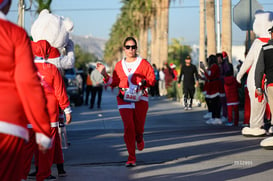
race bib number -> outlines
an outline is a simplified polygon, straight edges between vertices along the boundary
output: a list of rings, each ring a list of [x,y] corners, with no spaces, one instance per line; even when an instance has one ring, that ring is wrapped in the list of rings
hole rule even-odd
[[[124,98],[125,101],[130,102],[138,102],[140,99],[141,93],[130,93],[130,91],[125,91]]]

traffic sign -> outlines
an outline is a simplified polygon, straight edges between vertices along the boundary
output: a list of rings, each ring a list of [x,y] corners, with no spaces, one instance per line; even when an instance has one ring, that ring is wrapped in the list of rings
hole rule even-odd
[[[264,8],[256,1],[258,0],[239,0],[241,1],[237,4],[235,6],[233,9],[233,20],[236,25],[243,31],[252,30],[253,27],[252,27],[254,19],[254,15],[257,10],[261,10]]]

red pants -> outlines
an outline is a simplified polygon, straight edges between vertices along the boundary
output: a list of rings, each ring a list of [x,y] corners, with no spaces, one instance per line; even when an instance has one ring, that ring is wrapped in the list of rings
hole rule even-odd
[[[265,115],[265,119],[270,120],[271,118],[271,113],[269,104],[267,102],[266,106]]]
[[[35,131],[34,133],[33,129],[29,129],[29,141],[24,147],[24,158],[23,156],[24,170],[23,179],[25,179],[26,180],[30,170],[31,166],[31,162],[34,154],[35,162],[35,166],[38,167],[38,161],[39,153],[38,148],[36,142],[35,135]],[[59,137],[58,133],[55,140],[55,145],[54,154],[53,163],[60,164],[64,162],[63,157],[60,140]],[[54,146],[53,144],[52,146]]]
[[[58,131],[58,127],[55,127],[51,128],[51,135],[50,135],[52,139],[52,147],[45,153],[39,151],[38,158],[38,172],[36,176],[36,180],[38,181],[42,181],[46,178],[51,175],[51,167],[53,163],[54,158],[55,148],[56,140],[59,139]]]
[[[128,161],[136,161],[135,150],[135,146],[136,142],[141,142],[143,138],[144,128],[146,117],[146,116],[148,109],[148,102],[146,101],[140,101],[135,103],[135,107],[134,109],[126,108],[120,108],[119,110],[124,126],[124,140],[129,154]]]
[[[24,161],[24,168],[23,173],[24,171],[23,178],[25,180],[26,180],[29,173],[31,167],[31,163],[33,156],[34,153],[35,155],[35,166],[37,166],[37,158],[36,160],[38,153],[38,148],[36,143],[35,134],[35,133],[32,128],[29,128],[29,140],[24,146],[23,153],[24,151],[23,163]]]
[[[228,114],[228,122],[230,122],[230,124],[233,120],[233,110],[234,112],[234,125],[237,126],[238,126],[239,120],[239,105],[229,105],[227,106]]]
[[[23,150],[23,149],[25,142],[26,141],[21,138],[1,133],[0,134],[0,176],[0,180],[3,181],[21,181],[21,180],[23,176],[23,169],[22,169],[24,164],[22,159],[24,155]]]
[[[249,93],[247,87],[245,87],[245,94],[244,109],[244,120],[243,124],[249,124],[250,116],[250,102]]]
[[[61,164],[64,163],[63,154],[61,146],[61,143],[59,133],[57,133],[57,137],[58,137],[55,141],[55,147],[54,158],[53,163],[57,164]]]

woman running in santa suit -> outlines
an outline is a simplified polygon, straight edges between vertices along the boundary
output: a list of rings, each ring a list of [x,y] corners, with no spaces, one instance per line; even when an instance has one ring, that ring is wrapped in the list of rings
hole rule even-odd
[[[145,120],[148,109],[148,93],[146,88],[154,85],[156,81],[153,68],[150,63],[146,60],[137,55],[137,43],[134,37],[127,37],[124,42],[123,49],[125,53],[125,57],[116,64],[113,73],[112,78],[106,73],[105,68],[102,64],[97,65],[97,68],[102,74],[105,78],[105,82],[112,87],[119,87],[119,92],[117,98],[117,102],[119,111],[123,122],[124,128],[124,139],[129,155],[126,165],[128,167],[136,165],[135,146],[137,142],[137,149],[140,151],[144,149],[144,141],[143,137]]]

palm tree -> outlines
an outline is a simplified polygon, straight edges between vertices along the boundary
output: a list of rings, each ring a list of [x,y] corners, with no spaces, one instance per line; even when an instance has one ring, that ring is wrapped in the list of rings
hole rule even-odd
[[[153,9],[152,8],[152,0],[144,0],[146,1],[140,0],[131,0],[130,2],[129,0],[130,6],[130,7],[129,11],[131,12],[133,21],[136,26],[139,27],[139,48],[140,54],[143,58],[147,58],[148,56],[148,31],[151,18]]]
[[[206,17],[207,39],[207,55],[216,54],[216,44],[215,21],[215,0],[206,0]]]
[[[205,0],[200,0],[200,21],[199,19],[200,26],[200,30],[199,34],[200,38],[199,43],[199,61],[201,61],[205,63],[206,56],[205,55],[205,5],[204,7],[205,3]]]
[[[231,0],[225,0],[223,1],[222,2],[222,51],[226,51],[230,58],[229,57],[229,61],[232,61],[231,56],[232,58],[232,42],[231,19]]]
[[[35,0],[38,5],[38,7],[36,11],[38,14],[44,9],[49,9],[47,10],[51,11],[50,7],[52,0]]]
[[[160,42],[158,46],[160,46],[160,48],[159,65],[163,65],[164,62],[167,62],[168,58],[168,38],[169,20],[169,8],[170,0],[161,0],[161,7],[160,20],[159,37],[160,37],[159,42]]]

